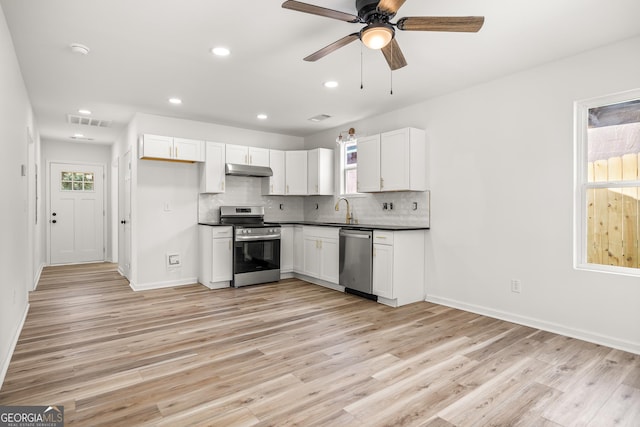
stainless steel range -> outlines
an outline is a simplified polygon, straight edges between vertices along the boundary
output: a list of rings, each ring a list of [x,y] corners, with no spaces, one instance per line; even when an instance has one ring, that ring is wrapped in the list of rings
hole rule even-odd
[[[279,225],[264,225],[264,207],[254,206],[222,206],[220,210],[220,223],[234,226],[234,255],[233,264],[234,278],[232,284],[235,287],[271,282],[280,280],[280,259],[281,229]]]

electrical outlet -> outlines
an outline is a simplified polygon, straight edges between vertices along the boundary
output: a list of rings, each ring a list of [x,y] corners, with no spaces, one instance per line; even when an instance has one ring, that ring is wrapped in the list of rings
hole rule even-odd
[[[393,210],[393,202],[390,202],[389,205],[389,210]]]
[[[166,255],[167,267],[168,268],[174,268],[181,267],[181,261],[180,254],[178,253],[169,253]]]
[[[511,282],[511,291],[514,293],[520,293],[521,291],[521,281],[518,279],[512,279]]]
[[[387,202],[383,202],[382,204],[382,208],[383,210],[387,210],[388,208],[388,204]]]

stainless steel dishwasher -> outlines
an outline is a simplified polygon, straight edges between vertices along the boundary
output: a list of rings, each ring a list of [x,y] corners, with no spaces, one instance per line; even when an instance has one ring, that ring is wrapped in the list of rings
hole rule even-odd
[[[372,293],[372,253],[373,247],[372,230],[346,229],[341,229],[339,235],[339,284],[345,287],[345,291],[371,299],[377,299]]]

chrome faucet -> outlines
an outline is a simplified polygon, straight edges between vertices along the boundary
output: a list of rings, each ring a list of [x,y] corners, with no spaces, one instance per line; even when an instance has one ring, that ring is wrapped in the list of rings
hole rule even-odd
[[[339,204],[341,200],[345,200],[347,208],[345,222],[347,224],[351,224],[353,220],[352,216],[350,212],[350,205],[348,200],[344,197],[340,197],[337,201],[335,205],[335,211],[339,211]]]

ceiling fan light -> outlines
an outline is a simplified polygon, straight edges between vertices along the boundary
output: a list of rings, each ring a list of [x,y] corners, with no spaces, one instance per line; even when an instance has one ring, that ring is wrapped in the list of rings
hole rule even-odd
[[[384,47],[393,39],[394,33],[393,29],[389,26],[384,24],[373,24],[363,28],[361,35],[361,40],[366,47],[376,50],[381,49]]]

